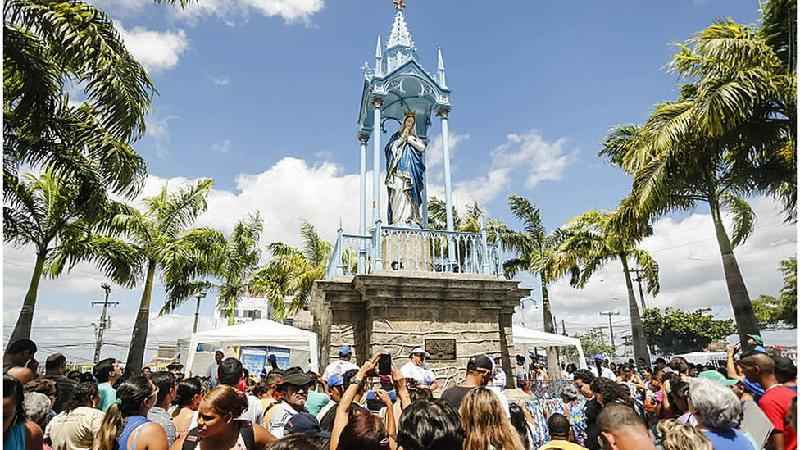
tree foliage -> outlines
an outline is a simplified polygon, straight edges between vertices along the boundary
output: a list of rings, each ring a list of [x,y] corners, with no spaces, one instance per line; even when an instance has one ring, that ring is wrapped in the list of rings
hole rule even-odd
[[[788,259],[781,261],[780,269],[784,277],[784,284],[777,297],[762,294],[757,299],[753,300],[753,307],[759,324],[763,326],[786,326],[797,327],[797,259],[794,257]]]
[[[711,342],[722,339],[736,331],[733,320],[716,320],[713,315],[703,310],[689,312],[674,308],[667,308],[663,311],[657,308],[648,308],[642,318],[644,328],[649,344],[657,346],[660,351],[667,354],[676,354],[697,351],[703,351]]]

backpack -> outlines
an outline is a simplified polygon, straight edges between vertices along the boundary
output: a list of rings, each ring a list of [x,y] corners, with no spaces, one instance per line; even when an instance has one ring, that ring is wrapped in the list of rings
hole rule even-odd
[[[253,429],[249,424],[241,427],[239,433],[247,450],[255,450],[256,448]],[[185,438],[182,446],[182,450],[195,450],[199,442],[199,438],[197,428],[190,430]]]

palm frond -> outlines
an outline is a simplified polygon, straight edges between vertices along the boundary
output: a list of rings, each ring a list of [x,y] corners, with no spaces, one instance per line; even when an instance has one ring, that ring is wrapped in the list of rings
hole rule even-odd
[[[731,239],[732,246],[736,247],[744,243],[754,230],[755,219],[756,219],[755,213],[747,202],[741,198],[731,194],[725,194],[721,199],[725,207],[729,209],[732,215],[734,227]]]

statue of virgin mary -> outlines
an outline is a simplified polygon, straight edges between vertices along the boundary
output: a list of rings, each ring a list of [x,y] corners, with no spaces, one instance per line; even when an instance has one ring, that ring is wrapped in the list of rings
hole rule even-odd
[[[423,200],[425,168],[424,155],[426,148],[426,143],[415,135],[415,114],[407,111],[399,130],[394,133],[385,147],[386,165],[386,177],[385,181],[388,191],[388,224],[393,225],[400,225],[422,227],[421,209]]]

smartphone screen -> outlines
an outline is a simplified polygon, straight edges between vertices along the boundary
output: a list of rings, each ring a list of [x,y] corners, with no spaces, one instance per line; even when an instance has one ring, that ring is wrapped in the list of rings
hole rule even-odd
[[[378,364],[379,375],[391,375],[392,369],[392,360],[390,354],[381,354],[379,359]]]

